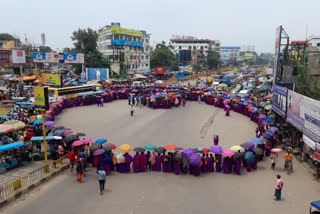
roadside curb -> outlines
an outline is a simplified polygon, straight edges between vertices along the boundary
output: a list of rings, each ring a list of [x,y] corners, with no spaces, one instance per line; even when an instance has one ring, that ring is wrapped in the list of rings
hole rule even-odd
[[[18,192],[13,196],[1,202],[0,203],[0,208],[2,208],[4,207],[13,201],[19,198],[24,194],[30,191],[39,186],[47,181],[63,172],[65,170],[69,168],[69,164],[66,163],[65,165],[49,174],[45,177],[39,181],[38,181],[34,183],[28,187],[23,189]]]

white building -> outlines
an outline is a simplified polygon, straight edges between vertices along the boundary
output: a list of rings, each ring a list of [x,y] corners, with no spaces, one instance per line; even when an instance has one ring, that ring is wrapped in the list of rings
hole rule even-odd
[[[308,38],[308,46],[315,47],[320,47],[320,36],[310,36],[312,37]]]
[[[217,40],[201,39],[195,38],[197,37],[185,36],[173,36],[170,40],[169,46],[171,47],[171,51],[175,54],[179,54],[179,65],[189,65],[192,63],[203,63],[208,55],[208,51],[211,50],[219,51],[220,46],[220,42]]]
[[[98,39],[98,50],[105,54],[112,63],[116,64],[120,63],[121,56],[123,56],[123,62],[127,69],[128,73],[142,72],[146,72],[150,71],[150,35],[146,31],[140,30],[134,30],[120,27],[120,23],[113,23],[110,25],[105,26],[98,31],[99,36]]]
[[[220,49],[220,55],[222,64],[226,65],[229,64],[234,64],[238,63],[241,59],[240,56],[240,52],[241,48],[237,46],[222,46]]]

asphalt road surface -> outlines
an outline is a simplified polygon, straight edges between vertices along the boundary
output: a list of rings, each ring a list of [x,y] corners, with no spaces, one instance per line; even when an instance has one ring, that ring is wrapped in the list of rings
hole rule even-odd
[[[102,197],[99,193],[97,177],[94,169],[90,169],[84,183],[80,184],[74,180],[74,174],[67,171],[42,186],[1,210],[0,213],[17,214],[23,213],[30,214],[44,213],[49,214],[65,213],[90,214],[110,213],[129,214],[142,213],[165,214],[196,214],[216,213],[231,214],[259,214],[282,213],[299,214],[308,213],[309,202],[319,199],[320,186],[307,169],[299,161],[294,161],[294,173],[288,176],[282,171],[283,159],[279,159],[278,166],[275,171],[270,170],[270,159],[265,159],[263,163],[259,162],[257,171],[239,176],[231,174],[227,175],[219,173],[207,174],[198,177],[151,172],[139,174],[121,174],[115,173],[107,179],[106,191]],[[148,143],[159,145],[174,144],[184,147],[195,147],[201,145],[205,147],[211,146],[213,134],[220,134],[220,145],[224,148],[243,143],[254,136],[255,125],[247,118],[231,111],[231,117],[225,117],[223,110],[202,104],[188,102],[186,106],[167,110],[155,110],[144,108],[135,108],[134,118],[129,116],[129,108],[126,101],[119,101],[100,107],[92,106],[75,108],[66,110],[58,119],[58,123],[67,127],[71,127],[77,132],[85,132],[89,137],[96,138],[105,137],[111,142],[117,145],[124,143],[129,143],[133,146],[143,146]],[[273,201],[275,178],[276,174],[281,174],[284,180],[283,201]]]

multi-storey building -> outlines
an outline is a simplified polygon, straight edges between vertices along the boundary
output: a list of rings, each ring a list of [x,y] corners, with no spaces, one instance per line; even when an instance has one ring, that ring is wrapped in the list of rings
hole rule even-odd
[[[128,73],[141,72],[146,72],[150,71],[150,34],[143,30],[134,30],[121,27],[119,23],[111,23],[111,25],[107,25],[97,31],[99,35],[98,40],[98,50],[107,56],[111,63],[117,64],[123,62],[127,69]]]
[[[220,55],[222,64],[226,65],[231,64],[236,64],[241,60],[240,56],[240,52],[241,48],[237,46],[222,46],[220,49]]]

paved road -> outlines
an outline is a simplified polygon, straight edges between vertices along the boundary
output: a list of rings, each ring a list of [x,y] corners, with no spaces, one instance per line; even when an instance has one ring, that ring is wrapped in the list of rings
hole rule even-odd
[[[21,213],[42,213],[51,214],[64,213],[91,214],[104,212],[126,214],[145,213],[200,214],[204,213],[247,214],[253,213],[258,214],[281,213],[299,214],[307,213],[309,202],[319,197],[320,187],[306,168],[298,162],[294,162],[295,170],[294,175],[286,176],[280,168],[271,172],[269,160],[264,162],[260,163],[257,171],[242,176],[218,174],[207,174],[197,178],[190,176],[176,176],[172,174],[156,173],[130,174],[126,175],[115,174],[108,178],[107,185],[107,191],[103,196],[99,195],[97,179],[93,169],[91,169],[83,184],[77,183],[74,179],[74,174],[66,172],[41,187],[33,193],[8,206],[3,211],[8,214]],[[134,117],[129,117],[129,108],[124,100],[108,104],[101,108],[95,106],[75,108],[67,111],[58,119],[58,123],[63,124],[67,127],[72,127],[78,132],[85,132],[92,138],[105,137],[115,144],[130,143],[134,146],[142,146],[147,143],[153,143],[157,145],[172,143],[186,147],[190,147],[199,145],[208,146],[212,145],[212,136],[215,132],[220,135],[221,145],[226,148],[232,145],[239,144],[254,136],[254,125],[247,118],[232,112],[230,118],[224,117],[223,110],[197,103],[187,103],[187,107],[168,110],[136,109]],[[282,174],[284,179],[283,201],[277,202],[273,200],[274,182],[277,173]],[[283,165],[281,160],[278,165]]]

